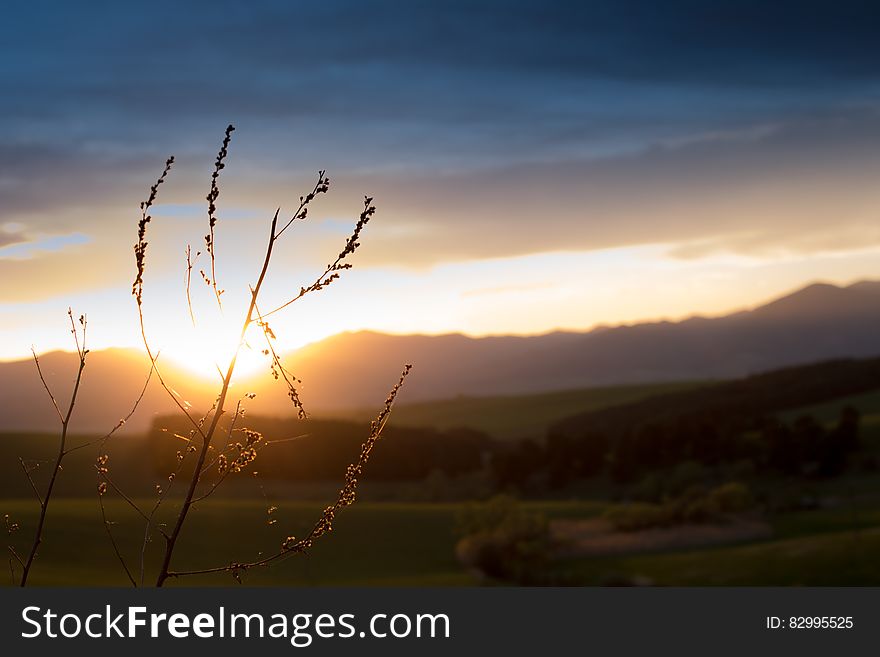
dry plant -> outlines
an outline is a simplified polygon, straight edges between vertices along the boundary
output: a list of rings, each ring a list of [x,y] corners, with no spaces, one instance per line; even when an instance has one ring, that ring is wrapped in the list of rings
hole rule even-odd
[[[11,543],[7,547],[10,554],[10,571],[14,582],[18,580],[19,587],[27,586],[29,576],[43,540],[43,533],[50,504],[57,480],[66,456],[73,452],[99,443],[103,444],[132,417],[144,396],[153,371],[151,367],[145,383],[130,412],[116,423],[112,429],[100,438],[71,447],[67,445],[69,429],[76,405],[89,351],[86,345],[88,321],[86,315],[81,315],[75,321],[72,309],[68,308],[67,312],[78,359],[78,365],[74,380],[70,399],[65,411],[62,410],[43,373],[39,358],[33,346],[31,350],[38,376],[58,418],[60,429],[57,455],[52,463],[49,479],[44,492],[42,494],[33,475],[46,462],[40,460],[26,461],[20,456],[18,460],[39,505],[39,513],[35,532],[26,558],[22,558]],[[12,536],[20,527],[7,513],[4,517],[8,536]],[[21,568],[21,576],[16,576],[16,565]]]
[[[170,156],[146,200],[141,203],[136,243],[134,247],[136,270],[132,291],[136,303],[142,340],[155,376],[189,426],[188,435],[172,434],[186,446],[177,452],[177,468],[168,474],[167,482],[156,486],[156,496],[151,506],[143,507],[111,477],[108,454],[102,452],[97,458],[98,496],[105,527],[116,556],[133,586],[144,586],[146,579],[146,553],[153,531],[164,537],[164,551],[154,584],[161,587],[168,579],[207,573],[228,572],[236,578],[249,569],[270,564],[308,550],[318,538],[331,531],[337,512],[354,502],[359,478],[384,428],[399,390],[410,370],[410,365],[406,365],[377,417],[371,424],[359,455],[344,473],[344,480],[335,501],[324,509],[310,531],[303,537],[287,536],[280,538],[277,551],[253,561],[235,561],[194,570],[173,570],[173,558],[192,507],[208,498],[229,476],[239,473],[252,464],[263,447],[273,442],[251,428],[237,426],[244,414],[243,404],[254,396],[249,394],[238,401],[226,427],[221,426],[229,401],[229,391],[240,350],[245,346],[249,330],[254,326],[262,332],[266,345],[262,352],[268,358],[272,375],[285,385],[289,397],[300,419],[307,417],[297,387],[300,382],[282,363],[275,347],[276,336],[267,319],[310,293],[320,291],[338,279],[351,265],[348,259],[360,245],[360,234],[376,211],[371,198],[367,196],[351,234],[338,254],[314,281],[302,287],[287,300],[266,312],[261,312],[258,303],[276,244],[294,223],[306,219],[311,205],[317,197],[328,192],[331,183],[325,171],[320,171],[312,190],[300,197],[298,207],[287,219],[280,219],[280,208],[276,210],[270,223],[265,253],[254,283],[249,286],[249,300],[241,325],[238,342],[225,370],[220,371],[220,384],[212,407],[202,417],[196,417],[163,375],[158,363],[159,354],[151,345],[145,325],[143,302],[147,247],[147,229],[152,220],[151,210],[156,201],[160,186],[166,181],[175,159]],[[107,517],[103,498],[110,491],[117,493],[137,514],[145,525],[136,569],[124,556]],[[201,278],[211,289],[219,308],[224,290],[217,285],[216,249],[217,203],[220,194],[219,179],[225,163],[234,127],[229,125],[214,165],[208,196],[208,231],[204,239],[210,263],[209,273],[200,269]],[[178,479],[184,480],[184,493],[170,530],[158,523],[157,514]],[[190,289],[194,264],[200,252],[193,255],[191,246],[187,246],[185,284],[189,319],[196,325]]]

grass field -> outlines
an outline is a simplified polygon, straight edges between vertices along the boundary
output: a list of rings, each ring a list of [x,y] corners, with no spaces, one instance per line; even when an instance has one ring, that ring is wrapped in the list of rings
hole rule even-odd
[[[559,561],[557,568],[585,586],[639,579],[659,585],[880,585],[880,505],[858,508],[794,512],[772,518],[774,538],[748,544],[673,552]],[[453,557],[456,504],[359,504],[339,516],[335,530],[316,545],[310,555],[297,555],[271,568],[251,571],[243,580],[247,585],[459,586],[476,584]],[[195,510],[174,564],[178,568],[220,565],[232,559],[249,559],[276,548],[286,532],[303,533],[322,506],[314,503],[290,503],[278,511],[275,526],[266,525],[266,506],[253,501],[224,501]],[[33,571],[34,585],[127,585],[101,526],[96,500],[58,499],[47,527],[46,542]],[[125,554],[136,564],[140,545],[139,528],[127,506],[115,499],[107,505]],[[556,501],[526,504],[550,517],[589,517],[603,509],[601,503]],[[30,533],[35,504],[22,500],[0,502],[3,511],[23,524],[16,536],[21,550]],[[229,575],[191,578],[170,584],[205,585],[233,584]],[[148,562],[155,563],[157,543],[151,545]]]
[[[772,537],[748,543],[645,554],[571,559],[554,564],[569,582],[590,585],[630,581],[666,585],[880,585],[880,487],[877,473],[866,470],[827,480],[769,479],[756,482],[756,490],[796,500],[808,497],[836,507],[771,514]],[[361,502],[339,515],[333,533],[321,539],[309,555],[296,555],[270,568],[250,571],[243,579],[247,585],[459,586],[477,583],[454,558],[457,504],[380,502],[397,489],[392,484],[366,480]],[[279,510],[270,517],[259,490],[234,490],[195,508],[175,556],[174,569],[200,568],[256,559],[276,550],[285,536],[306,533],[338,482],[308,482],[301,490],[279,482],[267,482],[265,490],[272,500],[298,500],[278,503]],[[74,475],[92,472],[95,451],[90,449],[72,453],[48,519],[45,540],[30,580],[36,585],[128,585],[102,527],[93,478]],[[523,397],[466,398],[399,407],[395,412],[395,422],[446,427],[460,425],[483,429],[500,438],[541,434],[548,424],[571,413],[620,403],[697,383],[588,389]],[[22,528],[9,538],[21,554],[29,545],[37,508],[29,493],[17,459],[6,459],[0,466],[0,515],[8,513]],[[850,403],[862,412],[862,438],[871,453],[880,451],[880,396],[877,392],[792,411],[786,417],[808,412],[825,422],[834,423],[842,406]],[[108,495],[106,504],[122,549],[137,576],[143,523],[125,503]],[[553,518],[586,518],[601,512],[606,503],[586,499],[603,497],[602,492],[584,490],[580,501],[525,502],[525,506]],[[53,453],[56,436],[3,434],[6,453],[43,460]],[[226,585],[234,583],[228,574],[168,582],[172,585]],[[146,552],[147,573],[155,572],[161,537]],[[154,482],[151,475],[132,489],[146,492]],[[173,501],[168,502],[162,522],[172,518]],[[114,459],[114,467],[124,470],[125,464]]]
[[[638,400],[659,394],[694,388],[705,384],[692,382],[599,387],[517,396],[469,397],[465,396],[444,400],[398,405],[394,411],[394,423],[400,425],[433,427],[439,429],[466,427],[481,430],[498,439],[542,438],[550,425],[571,415]],[[362,419],[371,417],[371,412],[359,411],[343,414],[344,418]]]
[[[580,577],[585,584],[609,583],[621,578],[659,585],[690,586],[875,586],[880,584],[880,563],[876,558],[880,545],[880,526],[869,530],[830,533],[737,546],[663,554],[638,555],[621,558],[601,558],[573,562],[561,567]]]
[[[272,568],[251,571],[244,581],[253,585],[422,585],[462,585],[474,583],[453,558],[454,528],[458,506],[443,504],[360,504],[339,514],[334,531],[320,540],[309,555],[297,555]],[[277,549],[286,534],[303,535],[324,508],[316,503],[284,504],[275,514],[277,525],[267,525],[266,505],[252,500],[236,501],[222,500],[193,510],[174,565],[180,569],[221,565],[231,560],[248,560]],[[52,514],[47,524],[45,545],[33,570],[32,580],[35,585],[126,585],[126,578],[101,527],[100,511],[96,499],[60,499],[53,503]],[[124,554],[138,562],[143,524],[122,501],[109,500],[108,516],[119,524],[114,527]],[[36,503],[22,500],[0,501],[0,512],[9,514],[23,526],[16,535],[20,553],[31,535]],[[584,517],[596,513],[602,506],[585,502],[529,503],[529,507],[553,517],[565,516]],[[187,585],[234,584],[230,575],[185,579]],[[160,536],[150,549],[151,563],[157,558]]]

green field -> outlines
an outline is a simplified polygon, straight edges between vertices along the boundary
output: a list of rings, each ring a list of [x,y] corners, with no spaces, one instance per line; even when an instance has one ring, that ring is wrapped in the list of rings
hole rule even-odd
[[[637,579],[659,585],[880,585],[880,507],[867,504],[859,507],[789,513],[772,518],[773,538],[743,545],[617,557],[582,558],[558,562],[555,567],[582,585],[595,585]],[[340,515],[334,531],[320,541],[309,555],[297,555],[269,569],[251,571],[243,580],[248,585],[460,586],[478,583],[456,561],[453,555],[456,504],[359,504]],[[194,511],[174,564],[178,568],[210,566],[257,557],[261,551],[273,550],[287,531],[302,533],[320,510],[321,504],[300,502],[281,506],[276,526],[266,525],[266,506],[257,502],[221,500]],[[46,543],[32,572],[33,585],[127,585],[102,528],[96,500],[58,499],[54,505],[46,533]],[[136,563],[140,547],[140,524],[125,505],[117,500],[107,504],[124,552]],[[589,502],[538,502],[525,505],[550,517],[589,517],[600,511],[603,505]],[[23,524],[16,536],[20,551],[29,538],[35,503],[16,499],[0,503],[4,511]],[[170,584],[207,585],[233,584],[229,575],[191,578]],[[149,562],[155,562],[157,543],[151,545]]]
[[[353,585],[422,586],[465,585],[474,583],[453,557],[454,527],[458,506],[443,504],[359,504],[340,513],[333,532],[319,540],[310,554],[296,555],[272,568],[253,570],[245,578],[246,584],[298,586],[321,585]],[[232,560],[251,560],[275,550],[288,533],[303,535],[321,512],[322,504],[300,502],[282,505],[274,515],[278,523],[269,527],[265,505],[253,500],[241,501],[222,500],[194,508],[173,565],[179,569],[222,565]],[[32,583],[36,585],[127,585],[127,581],[102,528],[97,499],[60,499],[54,502],[45,535],[45,544],[33,569]],[[113,526],[123,553],[139,564],[143,524],[123,502],[110,499],[107,506],[110,519],[120,524]],[[23,551],[31,535],[36,509],[35,502],[17,500],[0,502],[0,509],[23,525],[15,535],[19,552]],[[596,513],[602,506],[580,502],[553,502],[527,505],[550,516],[583,517]],[[190,578],[180,582],[190,585],[235,584],[229,575]],[[150,562],[155,562],[161,536],[150,549]],[[8,575],[0,581],[11,583]]]
[[[480,430],[500,439],[543,438],[549,425],[571,415],[635,401],[656,395],[699,387],[704,383],[682,382],[598,387],[528,395],[479,397],[461,396],[453,399],[397,405],[393,413],[393,423],[406,426],[421,426],[445,429],[464,427]],[[369,419],[375,411],[355,411],[342,414],[343,419]]]
[[[568,571],[578,576],[587,584],[612,583],[617,578],[659,585],[690,586],[873,586],[880,584],[880,563],[876,558],[880,545],[880,526],[865,531],[831,533],[738,546],[663,554],[641,555],[622,558],[600,558],[566,564]]]
[[[772,476],[751,482],[760,498],[780,503],[766,505],[773,536],[747,543],[641,554],[567,559],[553,563],[562,581],[578,584],[647,583],[659,585],[880,585],[880,478],[875,469],[857,468],[843,476],[822,480]],[[480,583],[454,559],[456,517],[462,506],[452,503],[413,503],[412,488],[425,482],[375,482],[366,476],[359,503],[339,515],[333,532],[320,540],[309,555],[294,555],[268,569],[254,569],[244,576],[245,585],[462,586]],[[175,556],[175,569],[202,568],[255,559],[276,551],[284,537],[307,532],[339,482],[258,482],[248,477],[193,510]],[[31,576],[33,585],[128,585],[102,527],[92,473],[96,447],[71,453],[50,512],[43,546]],[[613,405],[698,384],[675,384],[588,389],[522,397],[465,398],[396,408],[395,423],[442,427],[465,426],[482,429],[500,438],[542,434],[547,425],[571,413]],[[37,510],[16,457],[0,462],[0,515],[7,514],[22,527],[8,538],[20,554],[27,550]],[[843,405],[852,404],[862,412],[861,434],[867,455],[880,453],[880,395],[880,391],[785,413],[787,420],[806,412],[823,422],[834,423]],[[579,501],[530,501],[522,504],[551,518],[586,518],[600,513],[617,492],[602,480],[579,491]],[[144,524],[124,502],[107,494],[107,509],[123,552],[137,575]],[[155,474],[140,472],[138,451],[122,449],[122,437],[112,458],[113,470],[131,491],[147,492],[155,482]],[[53,456],[56,435],[0,435],[5,453],[37,461]],[[169,581],[170,585],[226,585],[234,583],[228,574]],[[147,573],[154,573],[162,542],[159,537],[147,547]],[[169,499],[159,520],[166,523],[173,517],[175,501]],[[803,511],[803,499],[822,507]],[[44,466],[34,476],[42,483],[47,473]],[[266,512],[271,502],[280,508],[270,516]],[[72,437],[74,446],[87,439]],[[0,582],[12,583],[7,573]]]

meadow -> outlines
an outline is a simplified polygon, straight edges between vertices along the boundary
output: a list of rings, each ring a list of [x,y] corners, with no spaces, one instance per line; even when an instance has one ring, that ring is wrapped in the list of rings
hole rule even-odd
[[[559,582],[578,585],[648,584],[713,586],[718,585],[880,585],[880,488],[876,472],[856,470],[832,478],[811,480],[785,476],[762,476],[751,483],[759,497],[784,502],[764,510],[763,519],[771,528],[767,536],[726,544],[672,550],[556,559],[551,566]],[[501,582],[481,580],[455,558],[456,530],[464,502],[417,502],[419,482],[371,481],[367,474],[358,503],[340,513],[333,530],[304,555],[293,555],[269,568],[254,569],[242,574],[243,584],[259,586],[461,586]],[[336,481],[291,482],[247,480],[196,506],[175,558],[175,569],[221,566],[233,561],[256,559],[277,549],[284,537],[306,533],[338,486]],[[104,532],[91,469],[96,453],[93,447],[72,453],[61,478],[31,581],[33,585],[129,585]],[[472,416],[461,410],[462,423],[483,419],[483,427],[503,436],[514,420],[539,409],[532,418],[535,423],[552,421],[575,405],[582,409],[584,390],[517,398],[462,399],[402,408],[395,422],[439,417],[456,404],[470,405]],[[13,456],[0,463],[0,512],[21,526],[6,538],[21,552],[31,537],[37,510],[15,456],[38,460],[50,455],[54,437],[46,434],[0,434],[4,452]],[[622,491],[598,480],[587,486],[521,501],[522,508],[550,519],[588,519],[600,516]],[[831,425],[844,405],[853,405],[862,413],[860,431],[865,454],[880,454],[880,392],[871,392],[784,412],[782,416],[790,419],[806,412]],[[109,494],[103,499],[121,550],[138,575],[143,523],[123,500]],[[634,386],[602,389],[589,399],[590,409],[637,399],[651,391],[669,391],[666,386]],[[169,585],[234,585],[229,573],[169,580]],[[157,535],[145,553],[146,573],[154,572],[163,539]],[[138,482],[136,469],[126,473],[135,489],[146,493],[154,482],[152,474]],[[177,499],[170,497],[159,514],[160,523],[172,519]],[[117,450],[116,472],[126,472],[125,449]],[[88,440],[83,436],[71,438],[74,445]]]
[[[746,544],[662,553],[569,559],[557,562],[554,567],[572,583],[591,585],[646,583],[657,585],[835,585],[880,585],[880,504],[874,502],[853,508],[792,512],[772,516],[773,537]],[[305,555],[296,555],[270,568],[252,570],[243,576],[243,584],[258,586],[464,586],[482,583],[460,565],[454,557],[455,527],[459,504],[362,503],[348,510],[339,518],[335,530]],[[222,500],[199,508],[182,542],[178,568],[220,565],[232,559],[250,558],[275,548],[287,529],[295,533],[304,530],[321,509],[315,502],[285,503],[279,510],[276,525],[266,525],[266,505],[258,500]],[[105,534],[100,531],[100,512],[96,499],[59,499],[46,530],[46,542],[33,573],[33,585],[86,586],[128,586]],[[550,518],[588,518],[600,512],[604,504],[581,501],[526,502],[525,506]],[[108,515],[120,524],[114,525],[124,554],[131,557],[141,550],[130,508],[117,499],[108,503]],[[23,536],[30,532],[34,505],[26,500],[2,501],[3,511],[21,519]],[[233,579],[227,574],[172,580],[169,585],[234,585]],[[158,556],[150,549],[148,564]]]
[[[272,567],[249,571],[243,581],[250,585],[336,585],[437,586],[474,584],[474,579],[456,562],[453,551],[458,504],[363,503],[346,510],[339,518],[332,533],[320,540],[309,554],[296,555]],[[275,515],[277,524],[267,524],[267,504],[259,500],[219,500],[198,507],[182,541],[179,561],[175,561],[179,569],[221,565],[231,560],[255,558],[262,552],[274,550],[287,533],[305,532],[321,511],[321,503],[310,502],[283,503]],[[46,530],[46,541],[33,575],[34,585],[128,585],[105,533],[100,530],[101,518],[97,499],[59,499]],[[116,499],[107,503],[108,517],[115,519],[114,531],[121,537],[120,548],[126,556],[138,555],[142,543],[136,529],[140,526],[125,503]],[[600,506],[586,502],[530,502],[529,507],[553,517],[585,517],[596,513]],[[0,501],[5,512],[22,519],[20,532],[26,537],[31,533],[34,504],[26,500]],[[168,583],[194,585],[234,585],[231,575],[218,576],[198,576]],[[148,564],[158,556],[151,548]]]

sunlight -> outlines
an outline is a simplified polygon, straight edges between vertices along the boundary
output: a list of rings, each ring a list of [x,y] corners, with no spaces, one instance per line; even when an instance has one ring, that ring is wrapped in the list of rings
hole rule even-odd
[[[216,380],[219,376],[218,371],[225,372],[238,341],[240,327],[215,323],[210,326],[187,327],[174,333],[174,335],[162,336],[162,355],[202,378]],[[269,358],[262,353],[265,343],[262,335],[259,330],[251,330],[248,335],[248,340],[239,352],[236,363],[234,379],[250,376],[269,369]]]

